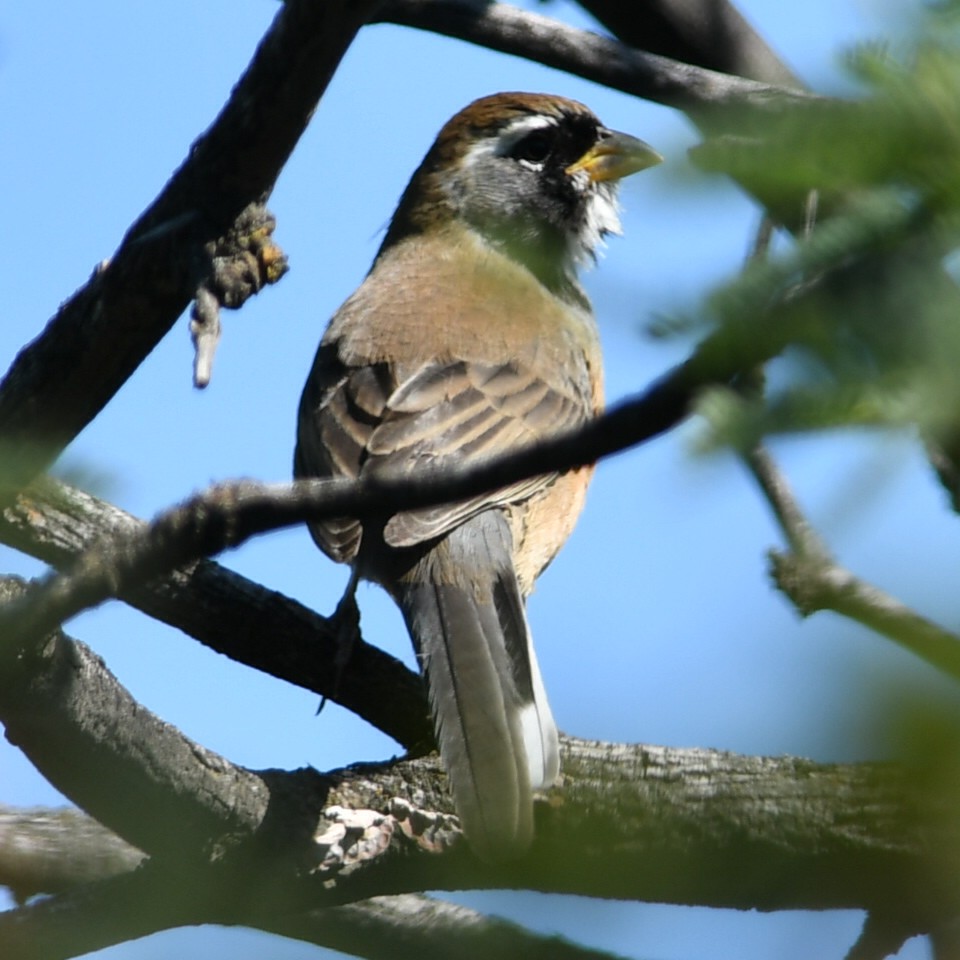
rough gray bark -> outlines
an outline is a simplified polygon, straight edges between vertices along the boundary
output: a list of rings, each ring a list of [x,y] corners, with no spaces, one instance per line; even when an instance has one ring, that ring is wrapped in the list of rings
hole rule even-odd
[[[954,871],[938,876],[958,846],[952,792],[924,776],[893,765],[828,765],[790,758],[756,758],[706,750],[603,744],[565,739],[562,782],[537,809],[537,837],[530,857],[497,869],[478,864],[459,840],[441,771],[433,758],[350,768],[329,773],[246,770],[199,746],[139,706],[86,647],[60,634],[28,651],[3,651],[0,717],[9,735],[52,782],[124,839],[164,863],[223,870],[231,865],[241,879],[254,861],[297,901],[313,908],[381,894],[415,890],[500,885],[597,896],[770,909],[880,906],[912,919],[957,908]]]
[[[135,608],[186,633],[212,649],[235,660],[333,700],[388,734],[408,749],[432,744],[433,734],[420,677],[395,658],[358,638],[352,648],[349,662],[343,670],[337,668],[339,649],[335,624],[293,600],[253,582],[211,561],[198,559],[162,577],[120,592],[116,595]],[[24,490],[6,509],[0,509],[0,541],[66,572],[81,554],[106,541],[141,536],[147,524],[110,504],[58,481],[45,479]]]
[[[92,819],[73,809],[17,808],[0,805],[0,886],[6,886],[19,902],[35,894],[61,892],[98,879],[131,871],[143,860],[143,854]]]

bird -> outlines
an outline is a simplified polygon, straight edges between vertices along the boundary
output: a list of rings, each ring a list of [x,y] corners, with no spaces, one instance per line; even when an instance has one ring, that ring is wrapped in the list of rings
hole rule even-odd
[[[414,478],[427,471],[465,467],[570,430],[599,414],[603,404],[602,364],[596,323],[577,271],[593,261],[606,234],[619,233],[618,180],[662,161],[643,140],[606,128],[589,108],[574,100],[549,94],[504,92],[476,99],[446,123],[407,184],[367,276],[329,321],[305,384],[298,412],[295,478]],[[530,637],[525,606],[534,583],[570,534],[583,505],[592,467],[533,477],[458,502],[396,512],[386,503],[379,515],[309,522],[312,539],[329,558],[352,566],[353,577],[379,583],[400,607],[425,680],[439,750],[463,833],[478,858],[495,864],[524,856],[534,839],[533,792],[553,785],[559,777],[559,737]]]

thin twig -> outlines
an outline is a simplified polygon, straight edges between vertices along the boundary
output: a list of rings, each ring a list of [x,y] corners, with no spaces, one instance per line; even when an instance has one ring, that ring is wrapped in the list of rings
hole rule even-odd
[[[923,617],[877,588],[859,579],[836,562],[825,542],[806,518],[785,477],[764,445],[758,442],[741,453],[742,460],[763,494],[789,547],[788,552],[770,551],[771,574],[777,586],[791,601],[800,614],[805,617],[822,610],[831,610],[856,621],[887,637],[955,679],[960,680],[960,637]],[[769,249],[771,233],[766,217],[758,229],[757,238],[747,258],[748,265],[764,257]],[[805,235],[808,240],[815,226],[818,196],[816,191],[810,191],[806,202]],[[758,392],[759,377],[748,374],[740,376],[736,385],[742,392]],[[804,285],[817,282],[809,279]]]
[[[802,616],[808,616],[818,611],[830,610],[864,625],[913,653],[954,679],[960,681],[960,637],[922,616],[876,587],[860,579],[835,561],[825,544],[806,519],[781,472],[766,452],[755,450],[743,458],[764,495],[790,548],[788,552],[770,551],[771,574],[777,586],[791,601]]]
[[[793,552],[807,559],[829,559],[828,548],[804,516],[785,476],[777,467],[766,446],[759,444],[741,456],[768,503],[783,534]]]
[[[369,476],[357,480],[318,480],[274,485],[243,481],[219,484],[162,514],[142,532],[113,539],[102,548],[86,552],[69,574],[52,574],[37,582],[20,598],[0,607],[0,634],[3,643],[28,644],[39,639],[76,614],[198,558],[237,546],[254,535],[315,519],[342,516],[362,517],[383,511],[384,503],[399,511],[456,500],[510,484],[522,478],[566,470],[585,465],[656,436],[683,419],[698,388],[736,372],[728,352],[705,349],[640,395],[573,431],[467,469],[430,471],[411,479],[392,479]]]

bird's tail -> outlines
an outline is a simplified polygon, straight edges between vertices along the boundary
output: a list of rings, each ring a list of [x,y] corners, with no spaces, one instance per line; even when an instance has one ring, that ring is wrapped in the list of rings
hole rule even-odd
[[[464,832],[475,852],[486,861],[499,861],[523,855],[533,837],[532,790],[554,783],[559,773],[558,736],[531,643],[521,595],[511,559],[511,534],[504,514],[490,510],[471,519],[440,541],[399,585],[397,596],[425,673],[438,742]]]

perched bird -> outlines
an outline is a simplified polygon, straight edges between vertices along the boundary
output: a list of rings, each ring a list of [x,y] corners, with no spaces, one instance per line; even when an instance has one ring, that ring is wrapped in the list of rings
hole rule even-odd
[[[408,184],[366,280],[335,314],[323,337],[300,402],[294,470],[296,477],[415,476],[426,468],[465,466],[565,431],[593,417],[602,406],[601,356],[591,306],[575,275],[607,233],[620,232],[615,193],[620,178],[660,162],[658,154],[641,140],[606,129],[588,108],[564,97],[503,92],[477,100],[448,121]],[[425,676],[439,746],[465,836],[478,856],[491,862],[521,856],[533,834],[532,790],[553,784],[559,773],[558,736],[530,639],[524,605],[536,579],[569,535],[582,506],[591,469],[539,476],[453,504],[369,517],[311,523],[313,540],[333,560],[353,564],[355,575],[381,584],[401,608]]]

